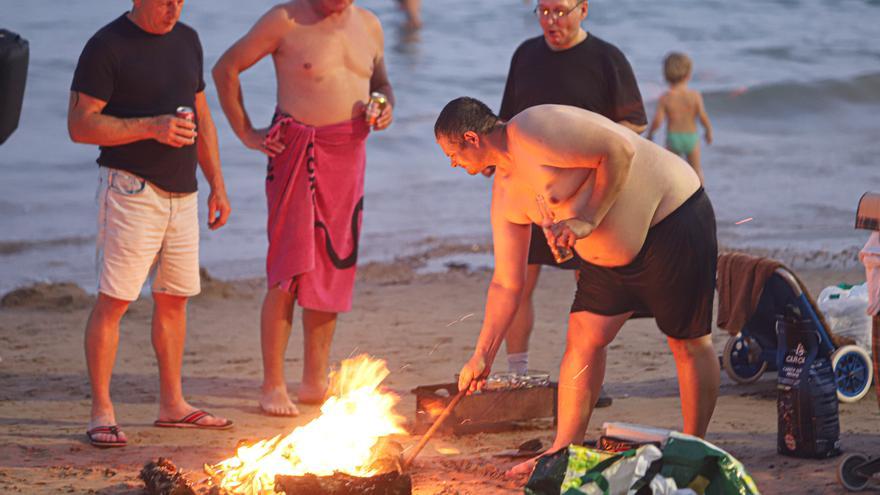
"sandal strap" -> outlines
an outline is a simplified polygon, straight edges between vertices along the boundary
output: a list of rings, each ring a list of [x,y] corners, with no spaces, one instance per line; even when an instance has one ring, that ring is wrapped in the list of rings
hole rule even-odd
[[[90,435],[103,434],[108,434],[112,435],[118,439],[121,433],[118,425],[106,425],[104,426],[98,426],[91,429],[86,432]]]
[[[184,423],[197,424],[202,419],[208,416],[212,416],[211,414],[201,409],[197,409],[180,420],[179,423]]]

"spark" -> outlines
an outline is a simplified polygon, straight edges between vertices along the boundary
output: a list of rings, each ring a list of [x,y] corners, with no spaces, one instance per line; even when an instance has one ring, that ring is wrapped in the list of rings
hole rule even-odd
[[[431,356],[438,348],[441,344],[437,343],[429,353],[428,355]]]
[[[735,225],[740,225],[749,222],[753,220],[753,217],[750,217],[746,218],[736,222]]]
[[[354,354],[359,348],[358,346],[355,346],[349,355],[348,358],[351,358]]]
[[[585,365],[572,379],[573,380],[577,379],[577,377],[581,375],[589,366],[589,364]]]
[[[467,314],[462,316],[457,319],[447,324],[446,327],[449,327],[453,325],[461,322],[470,317],[474,316],[474,313],[469,313]]]
[[[399,371],[401,371],[411,366],[410,365],[408,362],[407,364],[405,364],[401,367]]]
[[[463,420],[460,424],[464,424],[473,421],[469,418],[467,418]]]
[[[750,89],[746,86],[741,86],[737,88],[736,88],[730,92],[730,96],[731,98],[735,98],[742,95],[748,91]]]

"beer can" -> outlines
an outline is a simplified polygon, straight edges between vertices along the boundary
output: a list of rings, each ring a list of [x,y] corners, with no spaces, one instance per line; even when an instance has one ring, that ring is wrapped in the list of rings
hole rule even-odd
[[[186,106],[179,106],[176,110],[176,117],[194,122],[195,116],[194,110],[190,107]]]
[[[379,92],[372,92],[366,108],[366,119],[369,126],[374,126],[379,116],[387,104],[387,96]]]

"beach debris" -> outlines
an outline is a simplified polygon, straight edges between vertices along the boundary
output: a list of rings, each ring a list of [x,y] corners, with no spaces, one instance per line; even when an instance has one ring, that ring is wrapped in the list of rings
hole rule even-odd
[[[740,225],[749,222],[753,220],[753,217],[748,217],[746,218],[745,218],[736,222],[735,221],[735,225]]]
[[[140,472],[139,478],[143,480],[145,484],[145,493],[149,495],[196,495],[191,481],[186,477],[182,471],[177,468],[170,459],[159,457],[156,461],[152,461],[146,464]]]

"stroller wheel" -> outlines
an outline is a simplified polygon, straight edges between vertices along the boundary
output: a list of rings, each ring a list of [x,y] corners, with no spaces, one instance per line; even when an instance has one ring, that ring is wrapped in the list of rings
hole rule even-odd
[[[837,394],[839,401],[847,403],[857,402],[868,393],[872,380],[873,372],[871,359],[864,349],[856,345],[846,345],[837,349],[832,356],[832,366],[837,384]]]
[[[730,377],[739,384],[748,384],[757,381],[767,368],[768,363],[762,359],[761,354],[762,350],[759,344],[752,338],[739,333],[735,336],[730,337],[725,346],[722,357],[722,366]]]
[[[838,466],[837,473],[837,477],[840,484],[849,491],[860,491],[865,489],[870,479],[858,473],[855,470],[869,459],[863,454],[847,454],[841,461]]]

